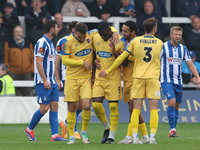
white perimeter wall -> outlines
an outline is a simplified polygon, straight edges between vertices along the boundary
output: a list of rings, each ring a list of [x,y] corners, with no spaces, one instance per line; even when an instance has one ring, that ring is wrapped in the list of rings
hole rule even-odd
[[[0,97],[0,124],[4,124],[9,123],[7,124],[16,123],[29,123],[35,111],[39,109],[39,106],[37,102],[36,97]],[[59,121],[64,120],[66,119],[67,113],[67,103],[63,102],[64,97],[60,97],[59,100],[59,104],[58,119]],[[49,112],[47,112],[42,118],[40,121],[42,123],[48,123],[49,121]]]

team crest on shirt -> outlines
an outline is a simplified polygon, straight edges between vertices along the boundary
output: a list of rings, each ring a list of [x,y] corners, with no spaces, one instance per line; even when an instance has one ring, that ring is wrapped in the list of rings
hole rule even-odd
[[[56,50],[60,52],[61,50],[60,46],[58,46],[57,45]]]
[[[62,50],[64,50],[65,46],[65,44],[62,44]]]
[[[158,98],[160,95],[160,91],[158,89],[155,94]]]
[[[87,38],[86,41],[88,43],[90,43],[90,38]]]
[[[39,47],[38,53],[44,54],[44,48],[42,46],[40,49]]]
[[[75,47],[78,47],[78,44],[76,42]]]

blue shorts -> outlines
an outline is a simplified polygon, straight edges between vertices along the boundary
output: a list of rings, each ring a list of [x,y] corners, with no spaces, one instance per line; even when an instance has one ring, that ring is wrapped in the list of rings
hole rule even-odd
[[[164,94],[168,101],[169,100],[174,98],[176,99],[176,103],[182,103],[182,94],[183,86],[181,85],[173,84],[165,82],[160,84],[162,85],[161,86]]]
[[[51,101],[59,101],[58,86],[57,84],[51,84],[51,88],[50,90],[46,89],[45,88],[43,83],[41,83],[36,85],[35,84],[35,89],[37,97],[37,100],[38,104],[50,104]]]

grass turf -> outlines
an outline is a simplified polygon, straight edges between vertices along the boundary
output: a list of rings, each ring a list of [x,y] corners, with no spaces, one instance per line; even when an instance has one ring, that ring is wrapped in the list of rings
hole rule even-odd
[[[144,144],[140,145],[135,145],[131,144],[127,145],[122,145],[116,144],[112,145],[104,144],[100,144],[101,139],[103,134],[103,128],[101,124],[95,123],[97,124],[91,123],[88,129],[87,134],[90,140],[90,144],[84,145],[81,140],[76,140],[75,145],[67,145],[67,142],[50,142],[51,133],[49,124],[39,124],[35,129],[35,134],[37,141],[35,142],[30,142],[24,132],[24,131],[28,124],[0,124],[0,149],[3,150],[50,150],[54,149],[59,150],[71,150],[75,149],[88,150],[108,150],[106,149],[113,150],[126,150],[130,149],[139,150],[194,150],[200,150],[200,123],[179,123],[177,128],[177,132],[180,137],[178,138],[168,138],[168,129],[169,127],[167,123],[159,123],[158,131],[156,137],[157,145]],[[126,123],[119,123],[115,137],[115,144],[121,140],[125,137],[128,124]],[[81,124],[78,124],[78,130],[81,131]],[[149,124],[147,124],[147,129],[149,132]],[[61,130],[59,127],[59,134]]]

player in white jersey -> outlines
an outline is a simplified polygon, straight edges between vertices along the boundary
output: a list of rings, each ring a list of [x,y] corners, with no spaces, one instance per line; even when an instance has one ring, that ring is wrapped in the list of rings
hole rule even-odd
[[[176,128],[178,117],[178,111],[180,104],[182,101],[182,92],[183,88],[182,73],[182,62],[185,61],[188,66],[190,70],[197,79],[197,83],[199,86],[200,82],[200,79],[197,71],[190,57],[190,55],[186,47],[179,43],[182,37],[182,32],[183,32],[182,28],[178,26],[175,26],[171,28],[170,33],[171,40],[164,43],[163,48],[161,54],[161,73],[160,80],[162,88],[163,91],[167,99],[168,106],[167,111],[168,118],[170,127],[169,136],[170,137],[179,137],[176,133]]]
[[[43,116],[48,110],[50,107],[49,117],[51,129],[51,141],[67,141],[61,137],[58,133],[58,102],[59,98],[58,93],[58,86],[56,82],[54,72],[55,66],[55,48],[52,41],[51,41],[53,37],[57,35],[58,31],[58,28],[56,22],[52,20],[47,19],[43,25],[44,33],[43,37],[39,39],[35,46],[34,53],[34,85],[37,97],[38,104],[40,104],[40,108],[35,112],[28,127],[25,129],[25,133],[26,133],[30,141],[36,141],[33,130]]]

